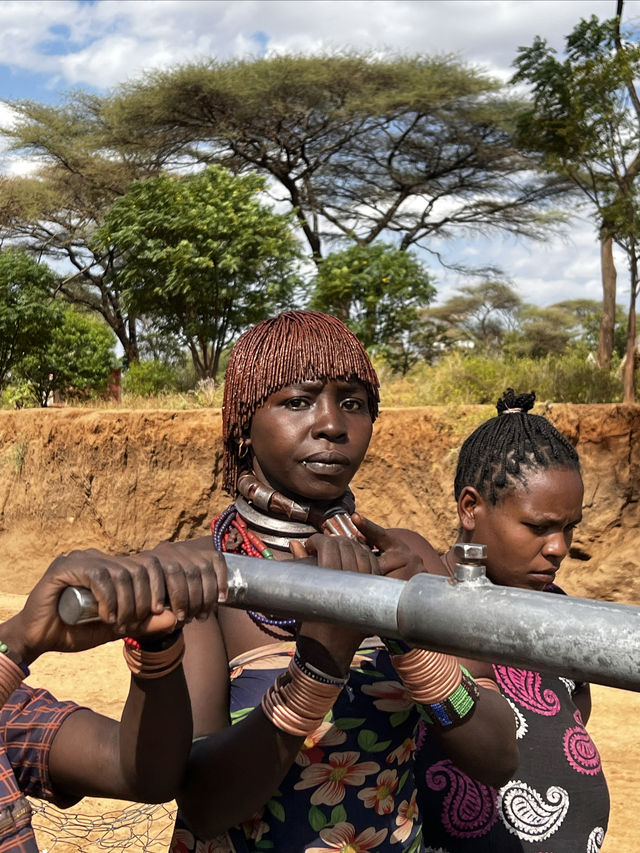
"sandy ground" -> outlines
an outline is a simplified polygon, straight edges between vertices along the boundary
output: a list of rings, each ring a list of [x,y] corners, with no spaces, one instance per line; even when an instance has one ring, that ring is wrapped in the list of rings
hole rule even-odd
[[[631,853],[637,849],[637,840],[640,836],[640,774],[638,767],[637,727],[640,716],[640,694],[593,685],[593,713],[588,727],[600,751],[611,794],[612,806],[610,827],[601,853]],[[166,852],[170,833],[172,803],[166,807],[146,808],[112,801],[87,798],[72,811],[80,814],[76,838],[71,836],[72,828],[68,824],[61,830],[58,824],[65,818],[58,810],[48,809],[36,818],[40,847],[48,853],[67,853],[118,850]],[[52,653],[34,662],[30,682],[46,687],[61,699],[71,699],[118,718],[128,687],[128,672],[122,660],[120,643],[113,644],[72,656]],[[0,594],[0,620],[21,608],[25,596]],[[117,827],[104,835],[106,814]],[[118,821],[118,812],[125,807],[125,820]]]

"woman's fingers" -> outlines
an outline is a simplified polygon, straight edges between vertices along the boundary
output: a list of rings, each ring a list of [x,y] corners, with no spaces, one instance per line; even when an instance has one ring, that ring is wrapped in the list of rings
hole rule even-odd
[[[149,615],[151,600],[150,586],[148,574],[144,566],[139,565],[135,560],[123,557],[114,557],[106,566],[116,596],[114,626],[119,634],[124,634],[137,625]]]
[[[383,575],[393,575],[401,579],[407,579],[418,573],[426,570],[421,556],[412,549],[398,532],[381,527],[358,513],[354,513],[352,517],[357,528],[362,532],[370,546],[376,548],[379,553],[377,573]]]
[[[359,513],[352,514],[352,519],[356,527],[363,535],[368,545],[381,551],[385,551],[390,546],[391,542],[387,529],[376,524]]]
[[[311,552],[306,549],[305,545],[301,542],[299,540],[291,539],[289,545],[290,552],[291,552],[295,559],[304,559],[309,556]]]
[[[306,540],[304,556],[311,554],[316,554],[318,566],[344,571],[373,574],[377,574],[377,561],[375,556],[368,547],[350,538],[339,536],[328,536],[317,533]]]
[[[203,572],[203,587],[204,593],[203,598],[204,608],[207,612],[214,608],[217,603],[223,603],[227,600],[228,592],[228,570],[226,562],[222,553],[214,549],[212,550],[212,572]]]
[[[219,587],[226,596],[227,584],[227,575],[226,564],[222,555],[214,551],[211,542],[207,537],[202,540],[174,543],[162,543],[151,551],[143,553],[142,557],[151,558],[161,573],[163,589],[163,599],[180,622],[187,622],[195,618],[207,616],[217,603]]]

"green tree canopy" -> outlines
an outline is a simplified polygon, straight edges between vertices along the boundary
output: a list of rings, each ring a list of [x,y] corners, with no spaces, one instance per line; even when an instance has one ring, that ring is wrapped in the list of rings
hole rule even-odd
[[[313,286],[310,307],[336,315],[352,328],[367,349],[378,353],[404,372],[410,367],[412,359],[408,351],[411,336],[419,325],[418,310],[428,304],[436,294],[429,273],[414,255],[385,244],[355,245],[345,250],[328,255],[319,266]],[[408,362],[403,366],[403,355]]]
[[[16,376],[28,384],[31,394],[39,405],[45,407],[54,391],[58,391],[65,397],[86,397],[105,390],[115,363],[113,348],[115,340],[112,332],[103,321],[75,310],[59,301],[55,304],[59,319],[49,337],[34,344],[16,366]]]
[[[4,387],[9,377],[19,363],[32,348],[48,340],[59,319],[60,313],[57,303],[53,302],[51,295],[57,277],[47,266],[38,263],[22,250],[10,249],[0,252],[0,390]]]
[[[449,340],[465,341],[484,352],[490,352],[500,349],[507,333],[517,327],[519,312],[524,304],[511,285],[500,281],[485,281],[477,284],[458,288],[458,292],[440,305],[431,307],[424,312],[425,319],[442,323],[447,327]]]
[[[265,181],[255,173],[236,177],[223,167],[213,166],[198,174],[177,178],[166,175],[134,182],[125,195],[115,201],[95,235],[100,248],[115,254],[118,285],[125,294],[128,309],[152,319],[158,330],[178,337],[190,351],[197,374],[202,378],[217,376],[222,351],[242,329],[290,304],[298,279],[296,274],[299,247],[290,228],[291,216],[274,213],[261,199]]]
[[[18,243],[33,254],[67,264],[71,272],[57,281],[59,292],[72,302],[101,316],[114,331],[129,361],[137,359],[136,319],[124,310],[114,274],[113,257],[109,252],[98,251],[92,239],[93,233],[114,200],[125,192],[131,181],[157,174],[161,165],[152,154],[144,158],[118,150],[111,139],[102,112],[103,98],[76,91],[61,106],[40,104],[32,101],[12,102],[12,111],[18,116],[14,125],[2,128],[2,133],[12,149],[32,158],[41,164],[34,174],[0,178],[0,242],[7,244]]]
[[[616,241],[628,254],[632,274],[628,347],[633,348],[635,335],[635,303],[637,287],[637,238],[638,206],[634,185],[640,171],[640,102],[635,83],[640,72],[640,44],[636,33],[622,34],[620,27],[623,0],[618,0],[616,18],[600,22],[596,16],[579,22],[566,40],[565,58],[561,59],[545,40],[537,36],[531,47],[521,47],[514,64],[517,69],[512,82],[529,84],[531,91],[531,104],[520,113],[518,121],[518,140],[524,147],[541,155],[547,167],[570,180],[588,204],[597,223],[601,247],[603,295],[603,306],[598,355],[599,365],[608,368],[613,348],[616,295],[616,275],[611,244]],[[633,382],[625,381],[625,399],[633,394]]]
[[[532,305],[523,305],[519,310],[517,331],[510,332],[505,338],[504,349],[505,353],[517,357],[527,357],[538,359],[565,351],[571,339],[574,318],[568,311],[555,307],[540,308]]]
[[[597,352],[602,314],[602,303],[596,300],[584,299],[563,300],[548,307],[552,309],[558,309],[569,314],[572,319],[571,333],[572,341],[582,345],[588,352],[593,353]],[[627,320],[625,309],[617,303],[615,315],[614,351],[619,358],[623,357],[626,349],[627,327]]]

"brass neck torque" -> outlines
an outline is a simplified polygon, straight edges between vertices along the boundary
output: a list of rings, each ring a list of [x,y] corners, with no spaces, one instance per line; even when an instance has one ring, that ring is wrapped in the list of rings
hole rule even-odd
[[[261,482],[252,471],[245,471],[239,476],[237,485],[240,496],[236,501],[236,506],[241,516],[254,528],[258,531],[265,542],[275,547],[288,548],[288,539],[306,539],[315,532],[324,532],[328,534],[358,538],[359,534],[349,515],[355,510],[355,499],[349,488],[338,504],[323,512],[312,506],[302,505],[287,497]]]

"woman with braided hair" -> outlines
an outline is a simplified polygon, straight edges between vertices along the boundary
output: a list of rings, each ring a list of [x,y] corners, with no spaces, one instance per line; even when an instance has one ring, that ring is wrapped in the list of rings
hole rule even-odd
[[[521,764],[513,777],[499,789],[472,779],[444,753],[439,743],[426,728],[421,733],[417,759],[418,799],[432,849],[447,853],[599,853],[608,824],[609,796],[597,750],[585,728],[591,709],[589,684],[498,664],[491,667],[500,692],[514,708]],[[531,413],[536,393],[517,395],[509,388],[497,404],[498,416],[482,424],[464,441],[459,456],[454,489],[460,525],[459,540],[487,545],[487,575],[493,583],[552,594],[565,594],[555,583],[556,574],[571,545],[573,533],[582,516],[583,485],[577,452],[546,418]],[[443,556],[444,573],[453,575],[455,560],[452,549]]]
[[[506,702],[447,655],[412,649],[396,641],[365,637],[355,628],[273,617],[268,614],[220,607],[217,617],[185,627],[185,670],[192,703],[195,739],[182,791],[178,795],[179,811],[171,853],[274,850],[283,853],[334,851],[417,851],[423,849],[413,770],[416,726],[424,717],[448,756],[471,775],[496,786],[508,779],[517,763],[513,716]],[[234,552],[268,560],[315,557],[319,566],[403,578],[441,564],[431,546],[415,532],[385,530],[357,515],[349,484],[365,456],[378,410],[378,380],[366,352],[356,337],[336,318],[316,312],[290,311],[258,324],[243,335],[233,349],[227,369],[223,413],[224,485],[235,501],[211,522],[215,553]],[[203,552],[200,541],[165,546],[176,560],[190,548],[196,562]],[[222,557],[213,556],[217,574],[223,577]],[[221,688],[231,672],[230,694]]]

